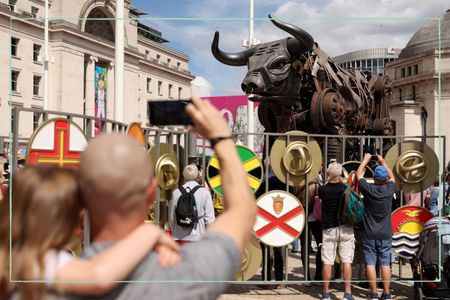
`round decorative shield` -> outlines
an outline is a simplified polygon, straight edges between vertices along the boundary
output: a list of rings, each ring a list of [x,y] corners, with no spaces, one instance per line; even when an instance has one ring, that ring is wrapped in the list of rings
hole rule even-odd
[[[262,253],[260,244],[255,235],[252,234],[249,242],[245,248],[241,258],[241,262],[240,266],[236,275],[236,280],[241,281],[245,281],[251,279],[256,273],[261,265],[262,259]]]
[[[159,186],[164,190],[171,190],[177,187],[178,182],[180,177],[180,171],[178,167],[178,161],[174,155],[167,154],[163,154],[158,160],[155,167],[155,173],[158,180]]]
[[[396,183],[397,189],[402,188],[404,192],[410,193],[419,192],[427,188],[433,183],[437,176],[439,163],[436,155],[432,148],[425,144],[415,141],[408,141],[394,145],[388,152],[385,159],[385,161],[392,170],[396,179]]]
[[[133,137],[139,144],[140,145],[145,146],[145,137],[143,133],[142,129],[139,123],[134,122],[130,124],[129,124],[126,130],[126,134],[129,136]]]
[[[434,216],[426,208],[415,206],[404,206],[399,208],[392,213],[392,230],[393,228],[392,247],[395,254],[404,258],[412,258],[418,249],[420,233],[422,232],[424,224]]]
[[[162,224],[162,225],[168,222],[168,217],[169,211],[168,206],[168,202],[171,198],[171,195],[169,191],[160,190],[159,197],[159,201],[154,201],[149,205],[148,209],[147,220],[152,223],[155,224]],[[159,218],[157,221],[156,216],[156,211],[158,205],[159,211]]]
[[[344,177],[347,178],[350,172],[354,171],[356,172],[359,167],[361,163],[360,161],[347,161],[342,164],[343,172]],[[365,178],[373,178],[374,173],[372,169],[368,166],[366,164],[364,175]]]
[[[54,118],[46,121],[39,126],[34,132],[28,144],[27,161],[29,165],[36,164],[54,164],[63,167],[77,168],[79,165],[79,157],[81,153],[87,146],[87,140],[83,132],[79,126],[70,120],[61,118]]]
[[[270,156],[271,165],[275,175],[279,180],[292,186],[305,186],[306,173],[308,175],[308,179],[312,180],[316,178],[321,167],[322,163],[322,156],[320,146],[314,139],[310,137],[308,142],[307,134],[301,131],[288,131],[289,138],[285,136],[280,136],[275,142],[271,149]]]
[[[267,245],[276,247],[285,246],[291,243],[300,236],[305,224],[305,213],[303,207],[298,199],[293,195],[285,191],[275,190],[266,193],[257,199],[257,205],[258,209],[256,222],[253,227],[257,237],[265,244]]]
[[[158,179],[158,183],[160,188],[164,190],[170,190],[176,187],[179,181],[180,177],[180,169],[178,160],[176,157],[176,146],[173,147],[172,154],[170,154],[169,145],[165,143],[159,143],[159,156],[157,156],[157,145],[154,145],[148,152],[155,171],[155,175]]]
[[[348,183],[355,191],[359,192],[359,184],[356,176],[356,172],[359,167],[361,163],[360,161],[347,161],[342,164],[343,172],[343,177],[346,178],[346,179]],[[373,183],[373,177],[374,173],[372,169],[368,166],[366,165],[364,173],[364,176],[369,183]]]
[[[246,147],[241,145],[236,145],[236,149],[246,172],[249,185],[252,191],[256,192],[260,186],[263,179],[263,173],[264,175],[262,164],[258,157],[253,151]],[[216,155],[213,155],[209,161],[207,168],[207,181],[212,190],[219,195],[222,196],[221,178],[219,174],[220,167],[218,159]]]

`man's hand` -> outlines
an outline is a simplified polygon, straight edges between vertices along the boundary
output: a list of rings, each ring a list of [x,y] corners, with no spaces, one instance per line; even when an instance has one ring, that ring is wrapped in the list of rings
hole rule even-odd
[[[372,155],[369,153],[365,153],[363,160],[363,163],[367,164],[371,159]],[[378,155],[378,160],[379,160],[381,156]]]
[[[170,237],[163,231],[161,229],[161,234],[159,238],[158,243],[155,247],[155,251],[158,252],[159,257],[158,257],[160,265],[163,267],[171,267],[177,264],[181,261],[181,257],[179,253],[180,249],[179,245]]]
[[[227,124],[225,120],[220,113],[208,100],[204,100],[198,97],[194,96],[192,98],[192,102],[186,106],[186,111],[190,118],[193,124],[189,129],[201,135],[206,139],[210,140],[217,137],[226,137],[230,136],[230,132]]]

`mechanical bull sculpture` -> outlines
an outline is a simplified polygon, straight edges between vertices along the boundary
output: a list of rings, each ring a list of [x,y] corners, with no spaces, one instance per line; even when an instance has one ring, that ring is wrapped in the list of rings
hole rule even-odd
[[[359,134],[388,135],[393,134],[392,120],[390,118],[390,101],[392,92],[389,78],[385,76],[378,76],[367,70],[345,70],[332,61],[307,32],[291,24],[276,20],[269,14],[270,19],[274,25],[290,34],[292,37],[258,45],[239,53],[226,53],[219,49],[219,32],[216,32],[211,47],[214,57],[222,63],[233,66],[248,66],[248,71],[242,82],[242,90],[248,95],[253,94],[253,101],[260,102],[259,111],[259,120],[268,132],[285,132],[291,130],[300,130],[310,133],[324,133],[340,135],[346,134],[353,135]]]

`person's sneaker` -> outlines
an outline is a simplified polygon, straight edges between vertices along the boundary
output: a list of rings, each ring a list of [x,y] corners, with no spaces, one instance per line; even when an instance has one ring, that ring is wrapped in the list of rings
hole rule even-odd
[[[343,300],[353,300],[354,299],[352,295],[353,294],[347,293],[345,293],[343,297]]]
[[[377,292],[369,291],[367,295],[367,299],[370,300],[378,300],[378,296]]]
[[[322,298],[320,299],[325,300],[331,300],[331,296],[329,292],[325,292],[322,294]]]
[[[383,292],[380,299],[384,300],[388,300],[392,299],[391,296],[391,294],[389,293]]]

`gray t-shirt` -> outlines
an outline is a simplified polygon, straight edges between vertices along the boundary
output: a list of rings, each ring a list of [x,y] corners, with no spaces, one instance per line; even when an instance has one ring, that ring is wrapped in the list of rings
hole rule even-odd
[[[234,241],[226,235],[219,233],[206,233],[200,241],[186,244],[181,247],[182,262],[171,268],[164,268],[159,265],[157,253],[151,252],[139,265],[127,279],[141,282],[121,284],[111,292],[101,297],[48,297],[53,300],[69,299],[73,300],[78,299],[126,300],[157,299],[216,299],[230,283],[223,282],[234,280],[240,261],[239,249]],[[111,246],[111,243],[95,243],[85,250],[85,257],[92,257]],[[143,281],[154,281],[152,282],[142,282]]]
[[[367,183],[366,179],[361,179],[359,182],[359,189],[364,197],[363,200],[365,208],[365,212],[362,223],[361,234],[361,238],[382,240],[391,238],[393,234],[392,230],[391,219],[392,206],[393,196],[396,190],[395,183],[391,182],[391,181],[383,185],[376,185]]]

